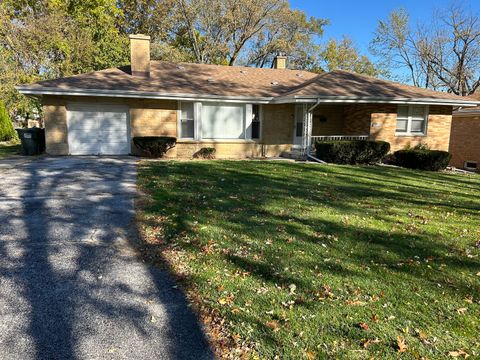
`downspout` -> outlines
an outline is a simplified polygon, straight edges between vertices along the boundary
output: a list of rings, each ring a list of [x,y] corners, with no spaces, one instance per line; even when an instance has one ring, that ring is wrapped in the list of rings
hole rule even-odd
[[[307,110],[307,115],[308,117],[306,129],[307,129],[305,136],[307,137],[306,144],[305,154],[308,156],[310,155],[311,147],[311,137],[312,125],[313,125],[311,120],[310,117],[311,112],[320,104],[320,100],[318,97],[316,103]]]
[[[310,123],[308,127],[309,129],[307,136],[308,136],[306,154],[307,160],[309,159],[322,164],[327,164],[326,162],[311,155],[311,142],[310,144],[311,136],[311,129],[312,123]],[[311,107],[306,111],[309,115],[320,103],[321,102],[319,98],[317,98],[317,102]]]

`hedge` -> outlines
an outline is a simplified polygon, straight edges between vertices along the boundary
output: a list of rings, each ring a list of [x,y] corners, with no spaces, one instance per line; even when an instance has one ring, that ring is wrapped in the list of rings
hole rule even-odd
[[[377,163],[383,159],[390,150],[390,143],[382,141],[359,140],[342,141],[320,141],[315,144],[317,157],[322,160],[330,163],[343,164],[370,164]]]
[[[206,147],[202,148],[193,155],[194,158],[201,159],[213,159],[215,158],[216,150],[215,148],[209,147]]]
[[[394,164],[407,168],[424,170],[437,171],[445,169],[448,165],[452,156],[449,152],[437,150],[419,149],[408,149],[406,150],[399,150],[394,153]]]
[[[176,137],[160,136],[148,136],[146,137],[134,137],[133,140],[134,145],[148,156],[150,157],[159,158],[163,157],[167,151],[176,146]]]
[[[11,120],[8,114],[4,104],[0,101],[0,141],[9,141],[15,139],[17,136],[16,132],[14,128]]]

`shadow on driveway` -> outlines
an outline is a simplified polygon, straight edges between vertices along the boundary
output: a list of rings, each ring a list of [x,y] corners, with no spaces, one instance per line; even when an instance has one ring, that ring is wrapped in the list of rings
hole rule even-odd
[[[150,266],[140,261],[135,250],[136,234],[129,233],[134,227],[134,202],[136,175],[135,159],[129,158],[65,157],[61,158],[43,158],[34,162],[23,163],[2,173],[0,180],[0,334],[0,359],[212,359],[212,353],[194,314],[189,308],[182,293],[165,271]]]

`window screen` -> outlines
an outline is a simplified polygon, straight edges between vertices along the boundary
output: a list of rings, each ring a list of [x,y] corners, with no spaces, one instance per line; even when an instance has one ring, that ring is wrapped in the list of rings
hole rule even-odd
[[[424,133],[425,129],[425,106],[412,106],[411,109],[411,127],[410,132],[415,133]]]
[[[245,114],[245,105],[231,104],[203,103],[202,108],[202,138],[207,139],[241,139],[245,138],[244,126]]]
[[[397,133],[401,133],[424,134],[426,130],[426,125],[427,119],[426,112],[426,106],[420,105],[399,105],[397,114],[396,131]]]
[[[407,132],[408,120],[408,113],[409,109],[408,106],[398,106],[396,129],[397,132]]]
[[[194,138],[194,102],[182,102],[181,107],[180,132],[181,138]]]

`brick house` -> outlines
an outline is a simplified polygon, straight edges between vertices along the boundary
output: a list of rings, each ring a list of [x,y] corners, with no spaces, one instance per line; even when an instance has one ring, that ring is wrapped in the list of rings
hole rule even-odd
[[[480,106],[475,108],[465,108],[454,111],[452,121],[450,141],[450,148],[449,150],[452,154],[451,165],[460,168],[469,170],[480,171]],[[480,100],[480,95],[478,95],[472,99]]]
[[[131,139],[136,136],[175,136],[178,144],[166,155],[170,157],[190,157],[202,147],[215,147],[218,157],[244,157],[277,156],[290,151],[308,152],[315,141],[334,139],[371,139],[388,141],[394,150],[424,142],[434,149],[448,150],[453,107],[476,106],[479,102],[449,94],[409,86],[343,71],[335,71],[321,74],[286,69],[286,58],[277,56],[275,68],[271,69],[150,61],[150,43],[148,35],[131,35],[131,65],[16,87],[21,93],[39,98],[43,104],[47,153],[54,155],[113,154],[137,153]]]

